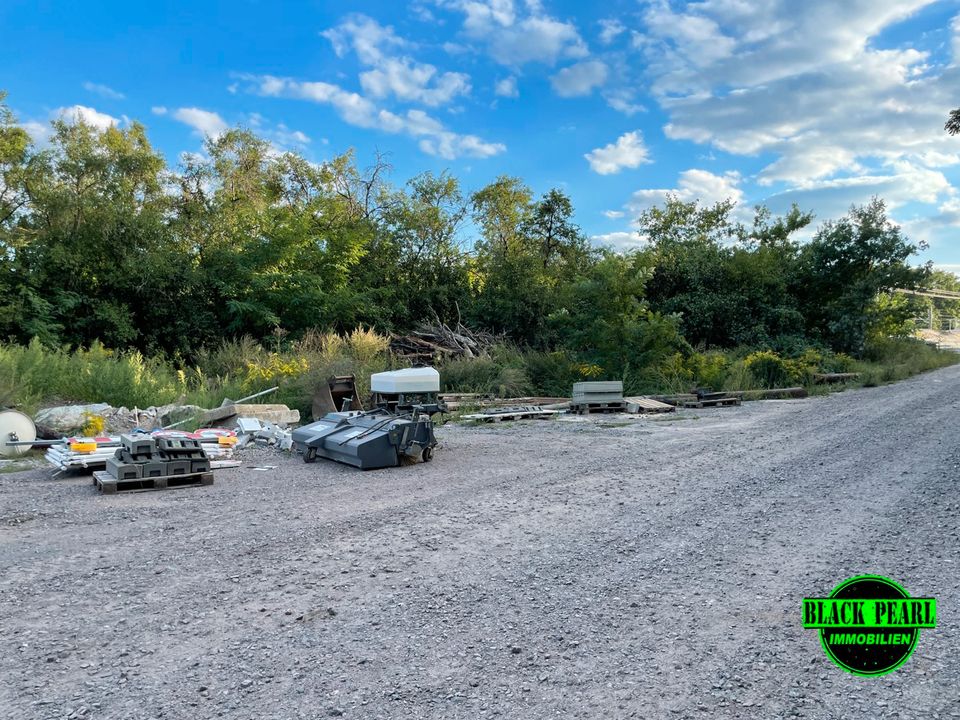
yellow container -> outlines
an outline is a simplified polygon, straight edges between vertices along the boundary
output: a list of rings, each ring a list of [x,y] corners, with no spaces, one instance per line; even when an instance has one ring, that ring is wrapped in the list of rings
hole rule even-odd
[[[238,440],[238,438],[234,436],[220,436],[218,439],[218,444],[221,446],[232,446],[236,444]]]
[[[89,453],[96,451],[97,447],[97,443],[94,441],[80,441],[70,443],[70,448],[72,452]]]

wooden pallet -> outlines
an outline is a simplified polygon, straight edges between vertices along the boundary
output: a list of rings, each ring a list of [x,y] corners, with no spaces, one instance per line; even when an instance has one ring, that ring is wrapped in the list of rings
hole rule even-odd
[[[617,402],[585,403],[571,403],[571,411],[579,415],[597,413],[618,413],[625,412],[626,408],[626,403],[622,401]]]
[[[93,483],[102,494],[114,494],[120,492],[127,492],[157,490],[179,487],[193,487],[213,484],[214,476],[212,472],[185,474],[161,477],[120,480],[110,475],[105,471],[98,471],[93,473]]]
[[[720,407],[725,406],[737,406],[741,405],[741,399],[737,397],[707,398],[702,400],[690,402],[684,402],[682,407],[689,408]]]
[[[676,411],[675,406],[646,397],[627,397],[625,400],[627,412],[644,414],[647,413],[667,413]]]
[[[465,415],[461,418],[465,420],[472,420],[486,422],[494,422],[511,421],[527,419],[545,419],[561,413],[561,411],[533,406],[534,407],[505,408],[501,410]]]

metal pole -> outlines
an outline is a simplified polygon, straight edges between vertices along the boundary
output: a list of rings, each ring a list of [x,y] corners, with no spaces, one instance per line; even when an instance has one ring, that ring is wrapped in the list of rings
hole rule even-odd
[[[278,390],[280,386],[275,386],[271,388],[231,402],[230,404],[240,404],[252,399],[260,397],[264,395],[272,393]],[[174,428],[191,421],[194,418],[187,418],[187,419],[168,425],[162,427],[163,430]]]

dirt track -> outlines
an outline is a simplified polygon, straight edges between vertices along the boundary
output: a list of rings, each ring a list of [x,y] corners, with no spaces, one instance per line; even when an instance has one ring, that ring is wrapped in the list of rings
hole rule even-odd
[[[740,408],[688,411],[668,419],[552,421],[439,430],[441,446],[430,464],[366,473],[324,462],[311,465],[261,452],[246,459],[279,466],[276,470],[221,470],[213,487],[103,497],[84,479],[51,480],[41,471],[0,476],[0,700],[3,718],[177,718],[443,718],[960,717],[960,366],[890,386],[806,400],[749,403]],[[924,631],[912,660],[891,676],[858,680],[832,666],[822,652],[815,631],[800,628],[800,598],[826,594],[842,579],[867,571],[891,576],[914,594],[938,598],[939,627]]]

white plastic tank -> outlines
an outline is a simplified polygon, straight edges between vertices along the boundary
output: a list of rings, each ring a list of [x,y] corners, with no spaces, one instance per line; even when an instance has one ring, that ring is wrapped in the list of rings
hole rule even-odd
[[[371,374],[371,391],[384,394],[438,393],[440,389],[440,376],[438,371],[430,366],[421,368],[412,368]]]

